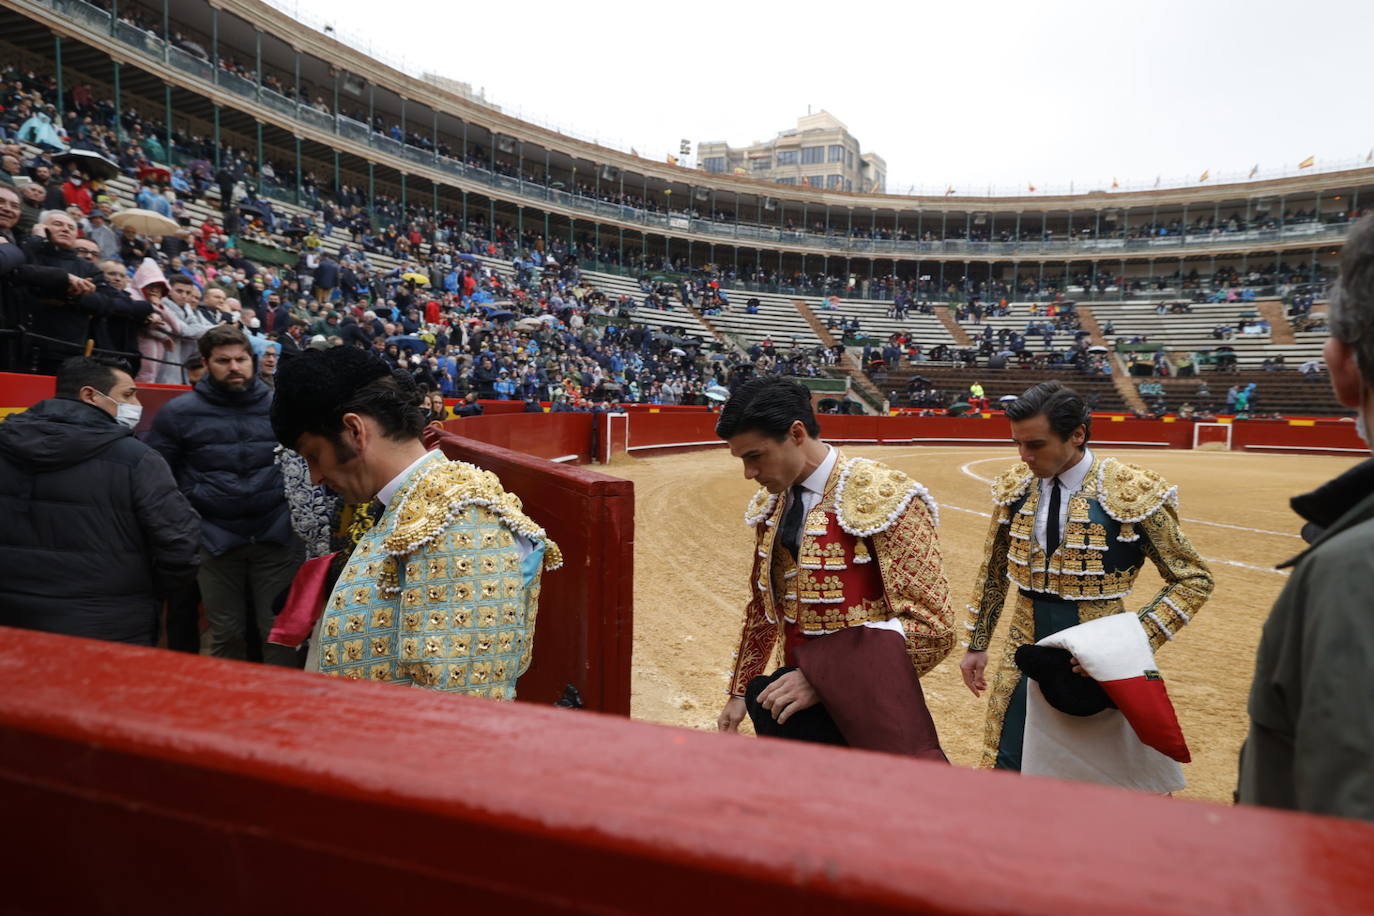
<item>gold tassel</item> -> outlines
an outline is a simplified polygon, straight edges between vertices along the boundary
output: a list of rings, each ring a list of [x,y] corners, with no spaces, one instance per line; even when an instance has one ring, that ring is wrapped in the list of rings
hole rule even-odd
[[[870,553],[863,539],[861,539],[856,542],[853,561],[856,564],[865,564],[871,561]]]
[[[1138,534],[1136,533],[1134,523],[1126,522],[1121,525],[1118,537],[1119,542],[1133,542],[1138,540]]]

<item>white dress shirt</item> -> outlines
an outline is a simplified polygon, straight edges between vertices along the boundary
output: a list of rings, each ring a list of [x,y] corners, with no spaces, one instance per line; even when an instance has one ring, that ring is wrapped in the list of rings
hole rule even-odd
[[[1081,460],[1057,476],[1061,486],[1059,519],[1060,543],[1069,515],[1069,505],[1070,497],[1079,491],[1093,462],[1093,454],[1090,449],[1085,448]],[[1035,521],[1034,530],[1036,541],[1043,550],[1047,543],[1047,519],[1054,478],[1046,478],[1038,481],[1040,489],[1040,498]]]
[[[813,472],[799,484],[803,487],[801,495],[803,514],[803,523],[801,535],[805,535],[805,517],[819,504],[838,457],[838,452],[827,444],[827,455]],[[865,622],[865,626],[881,629],[889,629],[905,635],[900,621],[896,617],[880,622]],[[787,501],[789,505],[792,498],[791,489],[787,493]],[[787,617],[788,622],[796,622]]]

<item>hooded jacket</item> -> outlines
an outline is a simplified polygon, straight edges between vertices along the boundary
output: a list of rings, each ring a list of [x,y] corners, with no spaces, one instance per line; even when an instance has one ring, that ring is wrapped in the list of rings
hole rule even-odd
[[[178,490],[165,460],[101,409],[75,400],[53,397],[0,423],[0,565],[0,624],[90,638],[153,645],[157,636],[157,615],[162,597],[189,582],[196,575],[199,519]]]
[[[143,361],[136,380],[142,383],[180,384],[182,380],[180,353],[177,343],[183,332],[179,310],[168,296],[170,287],[163,272],[152,258],[143,258],[132,279],[130,295],[135,301],[143,303],[157,313],[161,320],[161,325],[143,325],[138,336],[138,348]],[[146,294],[144,290],[160,283],[165,291],[155,306]]]
[[[164,455],[181,490],[202,518],[201,545],[216,557],[236,547],[254,543],[290,544],[292,534],[280,467],[275,461],[276,439],[269,420],[273,391],[254,376],[245,392],[230,392],[215,386],[207,374],[189,393],[172,399],[157,412],[147,443]]]

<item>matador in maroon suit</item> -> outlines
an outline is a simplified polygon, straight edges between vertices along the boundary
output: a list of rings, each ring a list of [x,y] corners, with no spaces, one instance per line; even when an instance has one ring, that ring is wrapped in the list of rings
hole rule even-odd
[[[918,679],[938,664],[954,646],[953,617],[936,531],[939,511],[926,489],[906,474],[866,458],[848,458],[809,432],[817,428],[808,397],[803,387],[782,379],[766,378],[749,382],[733,396],[765,403],[724,409],[718,430],[745,465],[747,475],[763,484],[746,511],[745,522],[755,530],[751,591],[729,687],[731,699],[720,719],[721,730],[733,730],[737,714],[747,710],[758,733],[945,760]],[[773,435],[789,414],[753,421],[752,413],[766,414],[782,403],[800,414],[778,440]],[[780,648],[783,665],[767,677],[765,671]]]

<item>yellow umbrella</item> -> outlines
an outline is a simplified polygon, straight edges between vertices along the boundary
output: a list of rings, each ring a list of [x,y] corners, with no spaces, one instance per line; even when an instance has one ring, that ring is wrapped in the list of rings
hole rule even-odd
[[[133,227],[138,234],[148,236],[174,235],[181,227],[175,221],[156,212],[146,209],[132,208],[116,212],[111,220],[117,228]]]
[[[402,275],[402,279],[422,286],[428,286],[430,282],[429,278],[422,274],[414,272],[409,272]]]

